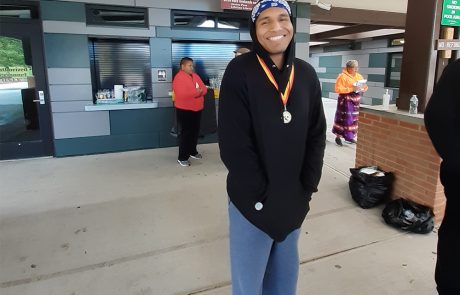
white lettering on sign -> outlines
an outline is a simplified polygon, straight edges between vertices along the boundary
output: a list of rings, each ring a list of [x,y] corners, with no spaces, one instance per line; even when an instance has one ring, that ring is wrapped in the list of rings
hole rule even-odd
[[[437,49],[440,50],[460,50],[460,40],[453,40],[440,39],[437,43]]]
[[[460,26],[460,0],[443,0],[443,7],[442,12],[441,25],[450,26]]]
[[[221,0],[221,8],[223,9],[240,10],[244,10],[248,11],[252,10],[253,7],[257,1],[258,0]]]

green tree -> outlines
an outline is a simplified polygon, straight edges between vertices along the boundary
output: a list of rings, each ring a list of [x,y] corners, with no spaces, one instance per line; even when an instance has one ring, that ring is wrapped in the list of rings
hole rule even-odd
[[[15,67],[26,66],[24,59],[24,54],[22,44],[22,40],[18,39],[6,37],[0,37],[0,67]]]

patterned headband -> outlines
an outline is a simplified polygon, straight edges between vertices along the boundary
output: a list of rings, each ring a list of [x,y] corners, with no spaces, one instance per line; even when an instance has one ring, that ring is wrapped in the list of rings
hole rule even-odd
[[[284,8],[291,16],[291,10],[289,5],[286,0],[262,0],[256,4],[252,10],[251,16],[252,22],[256,22],[255,21],[260,14],[265,10],[269,8],[275,7]]]

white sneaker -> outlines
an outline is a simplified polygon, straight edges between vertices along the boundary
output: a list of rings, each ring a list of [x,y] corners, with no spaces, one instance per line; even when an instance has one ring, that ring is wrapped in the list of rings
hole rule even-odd
[[[198,153],[194,155],[190,155],[191,158],[196,159],[202,159],[203,158],[201,154],[199,153]]]
[[[188,160],[183,161],[177,160],[180,165],[181,166],[186,167],[190,166],[190,161]]]

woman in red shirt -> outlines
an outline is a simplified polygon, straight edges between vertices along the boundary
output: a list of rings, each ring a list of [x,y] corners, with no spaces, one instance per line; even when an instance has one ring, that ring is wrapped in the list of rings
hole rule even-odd
[[[204,97],[207,93],[207,89],[200,77],[194,72],[193,61],[191,58],[183,57],[180,63],[180,70],[173,79],[173,87],[178,127],[180,131],[179,140],[179,150],[178,163],[182,166],[190,166],[189,158],[201,159],[202,155],[196,150],[200,127],[201,115],[204,105]]]

